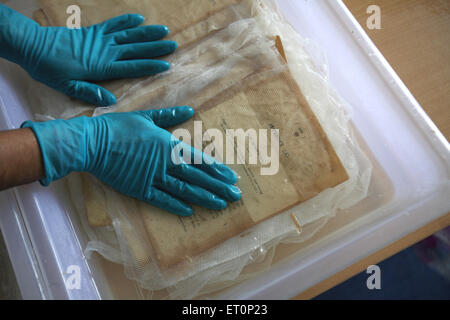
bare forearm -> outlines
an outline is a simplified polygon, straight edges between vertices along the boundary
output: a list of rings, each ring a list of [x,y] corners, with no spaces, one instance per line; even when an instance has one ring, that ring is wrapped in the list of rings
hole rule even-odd
[[[8,188],[33,182],[43,178],[44,174],[44,169],[40,147],[35,135],[30,128],[7,131],[0,132],[0,190],[4,190]]]

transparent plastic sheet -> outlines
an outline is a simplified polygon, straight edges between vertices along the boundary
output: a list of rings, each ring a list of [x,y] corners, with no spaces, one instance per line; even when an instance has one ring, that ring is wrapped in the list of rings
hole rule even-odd
[[[146,18],[145,24],[159,24],[170,25],[170,34],[167,39],[177,41],[179,50],[189,46],[199,39],[203,38],[212,33],[225,27],[229,24],[240,19],[244,16],[251,16],[251,1],[231,0],[216,1],[204,0],[181,2],[177,0],[170,0],[163,3],[159,1],[113,0],[82,0],[74,1],[62,0],[58,1],[52,0],[36,0],[37,4],[47,9],[34,11],[33,18],[43,26],[65,26],[67,17],[66,8],[70,5],[79,5],[83,13],[89,12],[81,15],[82,25],[87,26],[98,23],[121,14],[133,12],[145,12]],[[45,119],[49,117],[68,119],[76,115],[89,114],[94,106],[73,99],[48,88],[44,85],[27,82],[27,96],[34,99],[31,103],[33,107],[33,112],[40,119]],[[100,85],[113,92],[126,109],[128,104],[136,101],[125,99],[142,85],[144,79],[128,79],[101,82]],[[178,63],[176,58],[171,56],[163,58],[173,64]],[[18,7],[14,3],[11,7]],[[204,67],[205,63],[198,66]],[[154,76],[149,79],[153,81]],[[184,14],[189,11],[189,15]]]
[[[328,83],[326,61],[309,39],[304,39],[279,16],[274,1],[244,1],[233,6],[220,9],[231,13],[228,25],[215,25],[209,19],[206,35],[194,43],[186,45],[170,58],[173,67],[169,72],[147,79],[140,79],[128,84],[126,90],[121,89],[117,105],[112,108],[97,108],[94,114],[145,109],[188,104],[195,108],[208,102],[224,92],[277,77],[288,72],[297,83],[335,150],[347,172],[350,179],[334,187],[326,189],[314,197],[266,220],[219,244],[197,255],[184,258],[183,262],[169,268],[162,268],[144,226],[141,214],[142,204],[119,194],[94,179],[88,179],[103,196],[105,209],[110,219],[110,225],[92,227],[86,215],[86,194],[83,190],[83,178],[73,173],[68,179],[71,195],[89,240],[85,250],[88,256],[92,252],[98,252],[107,259],[125,266],[126,275],[151,293],[164,290],[167,298],[189,298],[210,294],[246,279],[270,267],[272,254],[280,242],[302,242],[311,238],[338,210],[350,207],[365,197],[370,180],[372,166],[359,147],[349,127],[348,107]],[[30,86],[28,96],[33,102],[33,110],[42,119],[54,117],[70,118],[90,108],[26,79]],[[275,36],[281,37],[288,64],[283,62],[274,43]],[[258,271],[242,273],[248,265],[259,265]],[[147,205],[145,211],[152,210]]]

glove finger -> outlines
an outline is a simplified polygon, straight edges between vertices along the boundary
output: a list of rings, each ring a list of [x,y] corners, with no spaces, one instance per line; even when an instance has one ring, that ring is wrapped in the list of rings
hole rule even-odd
[[[152,188],[151,193],[146,199],[142,199],[146,202],[157,207],[175,214],[181,216],[190,216],[193,214],[193,210],[190,206],[179,200],[173,197],[165,192],[155,188]]]
[[[170,64],[168,62],[159,60],[151,60],[150,59],[146,60],[118,61],[113,63],[106,77],[109,79],[130,78],[145,77],[150,76],[166,71],[170,68]]]
[[[222,198],[227,200],[233,202],[237,201],[241,199],[241,193],[239,189],[235,186],[230,184],[225,183],[209,175],[205,172],[185,163],[175,165],[168,170],[171,175],[181,180],[186,182],[203,188],[217,195]]]
[[[116,99],[114,95],[110,92],[102,87],[95,84],[83,81],[75,80],[71,80],[66,82],[61,90],[66,94],[72,97],[86,102],[96,106],[108,106],[112,105],[116,103]]]
[[[178,125],[188,120],[193,116],[194,112],[193,108],[188,106],[181,106],[177,107],[155,110],[141,111],[145,114],[150,117],[155,124],[160,127],[165,128]]]
[[[183,200],[197,205],[203,207],[214,210],[221,210],[225,209],[227,205],[226,201],[225,201],[212,193],[198,186],[192,185],[170,176],[166,176],[165,181],[157,184],[158,188],[178,198]]]
[[[219,162],[212,157],[207,154],[200,151],[190,146],[191,150],[190,155],[190,164],[199,169],[205,172],[211,176],[224,182],[230,184],[237,184],[237,176],[234,171],[227,166]]]
[[[98,25],[103,28],[104,34],[108,34],[119,31],[131,28],[135,28],[143,23],[145,19],[142,15],[136,14],[125,14],[108,20]]]
[[[119,51],[118,60],[141,59],[145,59],[159,57],[173,53],[177,47],[177,42],[168,40],[164,40],[162,41],[155,41],[143,43],[124,44],[117,47]]]
[[[148,26],[143,26],[136,28],[121,31],[114,34],[114,39],[117,44],[121,44],[138,43],[146,42],[158,40],[163,38],[169,34],[169,30],[166,26],[160,25],[152,25]]]

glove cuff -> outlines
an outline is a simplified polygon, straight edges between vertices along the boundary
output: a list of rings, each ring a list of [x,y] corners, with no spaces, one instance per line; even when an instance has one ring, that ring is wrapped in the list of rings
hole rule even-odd
[[[22,124],[21,128],[31,128],[35,134],[41,149],[45,173],[45,177],[40,182],[43,186],[47,186],[54,181],[63,178],[73,171],[80,172],[85,170],[87,150],[87,140],[88,135],[86,134],[88,118],[85,117],[68,120],[57,120],[45,122],[37,122],[27,121]]]
[[[0,57],[4,58],[21,66],[28,71],[30,65],[33,66],[33,56],[31,48],[33,43],[30,39],[35,40],[39,35],[41,28],[38,23],[4,5],[0,4]]]

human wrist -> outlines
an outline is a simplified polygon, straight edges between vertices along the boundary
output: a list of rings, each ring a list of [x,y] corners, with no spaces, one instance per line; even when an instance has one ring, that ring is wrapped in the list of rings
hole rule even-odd
[[[0,191],[13,187],[37,181],[43,177],[44,171],[40,149],[36,138],[31,129],[17,129],[19,130],[0,131]]]
[[[79,172],[86,171],[88,160],[88,143],[89,118],[85,117],[81,117],[69,120],[56,120],[45,122],[36,122],[28,121],[22,124],[21,128],[29,128],[33,131],[40,146],[44,168],[45,177],[39,181],[43,186],[47,186],[54,181],[62,178],[73,172]]]

